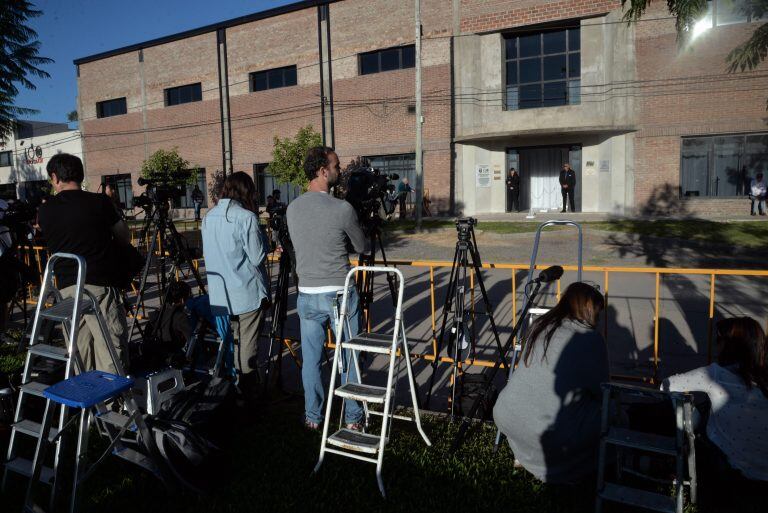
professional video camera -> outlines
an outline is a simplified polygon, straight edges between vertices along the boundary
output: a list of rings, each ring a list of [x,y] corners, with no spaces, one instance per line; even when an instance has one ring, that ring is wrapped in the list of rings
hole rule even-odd
[[[335,186],[334,195],[346,200],[352,205],[358,214],[358,218],[366,229],[375,228],[381,224],[383,216],[391,215],[395,208],[395,202],[393,197],[395,190],[395,186],[391,181],[398,180],[400,175],[382,173],[378,170],[371,167],[369,161],[363,157],[359,157],[350,163],[342,173],[339,185]]]
[[[150,178],[139,177],[138,181],[138,185],[147,187],[147,191],[139,196],[134,198],[133,204],[141,208],[145,208],[153,204],[163,204],[174,198],[179,198],[184,196],[184,190],[180,185],[186,183],[189,179],[191,175],[192,171],[162,172],[159,171],[151,173]]]
[[[26,224],[34,220],[36,215],[37,210],[35,206],[23,201],[13,201],[4,212],[2,219],[4,225],[10,227],[14,225]]]

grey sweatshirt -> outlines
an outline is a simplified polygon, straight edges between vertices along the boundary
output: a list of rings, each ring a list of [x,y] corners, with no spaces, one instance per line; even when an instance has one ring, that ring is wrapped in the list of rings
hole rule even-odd
[[[543,482],[572,483],[596,471],[601,417],[601,383],[609,380],[609,368],[606,343],[600,333],[577,321],[565,320],[555,331],[542,362],[543,339],[538,341],[531,356],[529,368],[522,362],[511,375],[507,385],[500,393],[493,412],[495,423],[506,436],[517,460],[530,472]]]
[[[349,203],[322,192],[307,192],[290,203],[287,209],[287,221],[289,233],[296,253],[296,269],[301,287],[312,287],[343,286],[346,275],[350,267],[347,246],[348,239],[357,253],[365,252],[366,239],[359,224],[356,212]]]

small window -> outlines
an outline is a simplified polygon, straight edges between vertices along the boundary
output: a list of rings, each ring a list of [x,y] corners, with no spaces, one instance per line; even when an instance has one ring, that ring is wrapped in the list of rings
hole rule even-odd
[[[12,152],[10,151],[3,151],[5,152],[0,152],[0,167],[4,167],[11,166],[12,164]]]
[[[193,194],[196,186],[199,188],[203,196],[202,208],[207,208],[207,194],[206,173],[205,169],[199,168],[197,170],[197,178],[195,183],[178,186],[179,190],[183,194],[179,197],[174,197],[172,203],[174,208],[194,208]]]
[[[297,69],[295,65],[291,66],[250,73],[250,88],[251,92],[260,91],[270,89],[293,86],[297,85]]]
[[[126,97],[114,99],[96,103],[97,111],[97,118],[102,118],[126,114],[127,112],[127,106]]]
[[[415,67],[415,45],[405,46],[385,49],[359,54],[359,74],[363,75],[395,70]]]
[[[116,174],[112,175],[106,175],[102,176],[102,191],[105,185],[110,185],[116,192],[118,197],[118,201],[122,209],[128,209],[133,208],[133,193],[130,174]]]
[[[165,96],[166,106],[170,106],[200,101],[202,100],[202,94],[201,83],[197,83],[171,88],[165,89]]]
[[[258,163],[253,165],[253,175],[257,193],[257,199],[260,206],[266,206],[266,197],[271,195],[275,189],[281,191],[280,200],[282,203],[287,204],[294,199],[302,194],[302,190],[300,186],[295,185],[288,183],[281,183],[273,176],[269,172],[268,163]]]

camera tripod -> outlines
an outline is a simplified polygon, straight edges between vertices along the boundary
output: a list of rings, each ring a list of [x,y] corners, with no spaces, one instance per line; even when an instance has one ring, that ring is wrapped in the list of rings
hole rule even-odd
[[[136,299],[132,309],[133,316],[128,335],[128,342],[132,339],[139,311],[143,306],[148,286],[147,280],[154,256],[158,279],[159,295],[161,299],[161,305],[158,319],[162,319],[166,309],[169,290],[168,285],[177,270],[186,265],[193,275],[200,290],[205,294],[205,287],[198,270],[194,267],[186,245],[169,215],[169,206],[167,201],[154,201],[152,207],[147,216],[139,238],[139,247],[145,246],[148,234],[151,237]],[[152,333],[143,333],[139,327],[140,334],[145,337],[155,335],[160,327],[161,322],[156,322],[152,327]],[[168,260],[172,261],[168,269]]]
[[[481,261],[473,227],[476,222],[474,218],[464,218],[456,221],[458,239],[456,244],[446,298],[443,310],[440,335],[437,341],[436,356],[433,362],[426,403],[428,406],[431,399],[440,356],[444,343],[448,322],[450,317],[450,332],[447,352],[451,358],[452,372],[450,415],[452,421],[456,416],[456,393],[457,381],[462,364],[461,359],[464,343],[474,360],[476,348],[474,316],[472,322],[472,329],[468,329],[466,315],[467,271],[470,266],[477,278],[486,314],[489,320],[493,336],[498,352],[498,363],[506,366],[502,358],[503,350],[491,306],[481,273]]]
[[[376,216],[369,221],[368,237],[370,249],[369,253],[359,255],[358,266],[367,266],[371,267],[376,265],[376,255],[377,251],[381,251],[381,261],[383,266],[388,266],[388,264],[383,244],[381,238],[381,232],[380,227],[383,222],[380,217]],[[375,273],[371,271],[365,271],[357,275],[356,284],[360,300],[360,307],[363,314],[363,325],[370,329],[370,308],[374,299],[374,283]],[[386,277],[392,301],[394,306],[396,303],[397,297],[395,279],[393,273],[386,273]]]

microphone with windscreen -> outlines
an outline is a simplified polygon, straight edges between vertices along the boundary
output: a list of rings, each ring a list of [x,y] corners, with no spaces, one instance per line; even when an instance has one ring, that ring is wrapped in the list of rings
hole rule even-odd
[[[562,277],[564,271],[562,266],[551,266],[541,271],[538,277],[532,282],[537,283],[548,283],[557,280]]]

